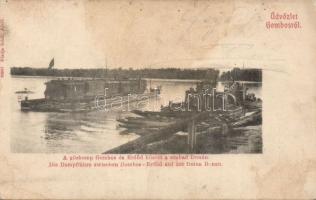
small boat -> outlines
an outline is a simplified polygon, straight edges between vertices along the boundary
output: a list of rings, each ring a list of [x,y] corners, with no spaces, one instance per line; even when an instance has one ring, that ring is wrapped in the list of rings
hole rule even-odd
[[[35,92],[29,90],[26,88],[23,89],[25,90],[21,90],[14,92],[17,94],[31,94]]]
[[[189,117],[193,115],[198,112],[192,111],[177,111],[179,112],[171,111],[163,111],[159,112],[153,111],[149,111],[133,110],[132,112],[135,114],[146,117],[155,118],[171,117],[178,118],[185,117]]]
[[[130,125],[138,127],[158,127],[167,126],[171,124],[170,120],[168,121],[152,120],[148,119],[138,118],[139,119],[133,118],[135,119],[120,120],[116,120],[119,122],[123,124]]]

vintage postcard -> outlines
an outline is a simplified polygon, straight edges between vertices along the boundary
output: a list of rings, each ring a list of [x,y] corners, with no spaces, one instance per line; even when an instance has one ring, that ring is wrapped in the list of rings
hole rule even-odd
[[[316,31],[316,0],[254,1],[242,0],[230,1],[208,0],[111,0],[107,1],[95,0],[25,1],[5,0],[0,2],[0,137],[0,199],[312,199],[316,198]]]

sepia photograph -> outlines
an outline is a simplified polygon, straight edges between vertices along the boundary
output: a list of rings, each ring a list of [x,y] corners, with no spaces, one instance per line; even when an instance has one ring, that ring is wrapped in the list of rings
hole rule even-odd
[[[262,153],[262,69],[232,68],[221,69],[207,68],[200,69],[196,68],[136,68],[117,68],[109,66],[96,69],[59,69],[54,66],[54,57],[49,63],[47,68],[11,67],[11,78],[14,86],[12,106],[14,113],[12,120],[12,128],[11,151],[18,153],[110,153],[127,154],[131,153],[148,154],[213,154],[236,153]]]
[[[316,173],[316,70],[315,66],[316,60],[316,0],[251,1],[246,0],[101,0],[3,0],[0,4],[0,199],[155,199],[159,200],[194,199],[315,199]]]

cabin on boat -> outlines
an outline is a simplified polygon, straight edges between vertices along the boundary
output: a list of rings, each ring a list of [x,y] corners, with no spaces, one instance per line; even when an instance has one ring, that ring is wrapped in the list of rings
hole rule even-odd
[[[142,94],[146,89],[146,81],[142,79],[115,80],[98,79],[82,80],[64,79],[59,80],[52,80],[46,83],[46,89],[44,93],[45,95],[45,99],[54,100],[85,100],[94,99],[95,97],[100,95],[108,97],[121,96],[125,96],[129,94]]]

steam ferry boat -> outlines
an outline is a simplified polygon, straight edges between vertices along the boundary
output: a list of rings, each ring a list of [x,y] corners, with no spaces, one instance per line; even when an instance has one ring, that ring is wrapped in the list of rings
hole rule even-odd
[[[65,79],[63,78],[46,82],[46,89],[44,93],[45,97],[38,99],[30,99],[26,98],[20,102],[22,112],[23,111],[57,112],[78,112],[95,110],[100,109],[108,109],[113,106],[126,104],[143,100],[147,98],[159,97],[161,87],[147,89],[147,85],[146,80],[142,79],[111,80],[105,79],[92,79],[76,80],[72,78]]]

